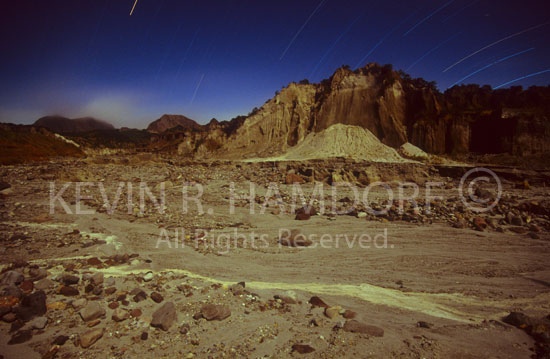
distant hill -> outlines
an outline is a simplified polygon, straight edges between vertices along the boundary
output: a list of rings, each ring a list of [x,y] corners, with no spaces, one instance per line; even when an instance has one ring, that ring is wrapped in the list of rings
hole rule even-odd
[[[76,133],[87,132],[95,130],[110,130],[114,129],[113,125],[104,121],[89,117],[71,119],[60,116],[46,116],[37,120],[33,125],[44,127],[56,133]]]
[[[60,156],[83,157],[84,153],[79,146],[79,145],[58,134],[52,133],[48,129],[26,125],[19,125],[0,123],[0,164],[14,164],[26,162],[47,160],[51,158]]]
[[[147,131],[151,133],[162,133],[173,128],[180,127],[180,130],[199,130],[203,128],[203,126],[198,124],[197,122],[182,115],[165,114],[148,125]]]

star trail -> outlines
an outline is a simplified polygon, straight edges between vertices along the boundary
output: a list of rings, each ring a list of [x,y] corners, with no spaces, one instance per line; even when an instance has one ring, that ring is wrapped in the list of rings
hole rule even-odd
[[[45,114],[61,114],[69,117],[99,116],[119,126],[141,127],[164,113],[181,113],[204,124],[212,118],[227,120],[260,106],[284,86],[305,79],[315,83],[328,78],[342,65],[350,65],[353,70],[368,63],[392,64],[394,68],[437,84],[442,91],[452,86],[473,83],[495,87],[545,85],[550,84],[550,74],[547,70],[550,57],[550,3],[537,0],[512,1],[472,0],[367,0],[285,0],[277,2],[239,0],[231,1],[127,0],[121,1],[20,0],[0,3],[0,37],[4,50],[0,62],[0,122],[31,123]]]

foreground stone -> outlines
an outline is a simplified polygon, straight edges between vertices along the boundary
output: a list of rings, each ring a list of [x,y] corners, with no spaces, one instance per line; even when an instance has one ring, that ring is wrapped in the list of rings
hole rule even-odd
[[[112,318],[114,321],[119,322],[126,320],[129,316],[129,313],[125,310],[121,308],[117,308],[113,313]]]
[[[343,325],[343,330],[348,332],[365,334],[376,337],[384,337],[384,330],[378,327],[369,325],[359,322],[355,320],[349,320]]]
[[[282,234],[279,238],[279,243],[282,245],[293,247],[311,246],[314,243],[304,235],[300,233],[300,231],[294,228],[291,232],[286,235]]]
[[[103,328],[98,328],[86,332],[80,335],[80,344],[82,348],[87,348],[94,344],[96,342],[103,336],[104,330]]]
[[[228,306],[211,304],[205,304],[201,309],[202,317],[209,321],[214,320],[221,320],[225,319],[231,315],[231,312]]]
[[[309,345],[305,344],[294,344],[292,347],[292,352],[296,352],[300,354],[306,354],[311,353],[315,351],[315,349]]]
[[[152,317],[151,326],[162,329],[162,330],[167,331],[172,325],[177,318],[176,308],[173,302],[167,302],[154,312]]]
[[[105,311],[105,310],[99,303],[95,302],[90,302],[92,303],[88,303],[80,312],[80,315],[85,322],[88,322],[99,318],[104,316],[106,312]]]
[[[42,291],[38,291],[23,297],[18,307],[14,308],[14,311],[18,319],[26,322],[36,316],[41,316],[45,314],[47,310],[46,303],[46,294]]]

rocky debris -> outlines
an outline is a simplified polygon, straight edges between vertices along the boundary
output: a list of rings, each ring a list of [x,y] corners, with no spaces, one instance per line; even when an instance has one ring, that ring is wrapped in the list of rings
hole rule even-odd
[[[293,344],[292,347],[292,352],[296,352],[300,354],[306,354],[311,353],[315,351],[315,349],[309,345],[305,344]]]
[[[59,335],[53,340],[52,345],[56,345],[63,346],[69,339],[69,337],[64,335]]]
[[[112,320],[114,320],[116,322],[120,322],[125,320],[129,318],[129,312],[121,308],[116,308],[118,309],[115,309],[112,315]]]
[[[23,297],[18,307],[13,308],[13,310],[19,320],[28,321],[36,316],[41,316],[45,314],[47,310],[46,303],[46,294],[42,291],[37,291],[33,293]]]
[[[342,329],[348,332],[366,334],[370,336],[379,337],[384,337],[384,329],[374,326],[365,324],[355,320],[347,320]]]
[[[65,286],[67,285],[63,286],[59,289],[59,293],[64,296],[77,296],[80,294],[78,289],[72,286]]]
[[[94,286],[98,286],[103,285],[104,279],[104,275],[102,272],[98,272],[91,276],[90,281]]]
[[[47,270],[43,268],[38,267],[36,268],[31,268],[29,271],[29,276],[32,281],[35,282],[45,278],[49,275],[48,274]]]
[[[167,302],[159,308],[154,312],[152,317],[151,326],[162,329],[162,330],[167,331],[177,319],[177,315],[175,306],[173,302]]]
[[[416,325],[417,325],[417,327],[421,328],[430,329],[433,325],[427,322],[423,321],[418,321]]]
[[[22,330],[17,332],[13,335],[12,336],[8,342],[8,345],[14,345],[24,343],[32,339],[32,329],[27,329],[29,330]]]
[[[34,284],[34,287],[38,290],[47,290],[54,287],[55,283],[51,280],[47,278],[42,278],[44,279],[41,279]]]
[[[147,295],[145,291],[144,291],[140,288],[136,288],[130,292],[130,295],[133,295],[133,301],[137,303],[147,299]]]
[[[523,330],[534,339],[536,343],[535,350],[537,354],[536,358],[546,358],[550,357],[550,316],[539,319],[530,317],[520,312],[512,312],[502,320],[504,322],[522,330]]]
[[[12,187],[11,186],[9,183],[2,181],[0,181],[0,192],[1,192]]]
[[[130,316],[134,318],[138,318],[139,317],[142,315],[142,311],[138,308],[134,309],[130,311]]]
[[[295,219],[298,220],[309,220],[311,217],[312,216],[308,213],[297,213]]]
[[[484,218],[480,217],[475,217],[473,220],[473,224],[474,228],[478,231],[484,231],[488,226],[488,225]]]
[[[352,319],[356,317],[357,315],[357,313],[353,311],[349,310],[345,310],[342,314],[343,318],[348,319]]]
[[[295,183],[302,184],[305,182],[304,178],[301,176],[297,174],[293,173],[288,173],[285,178],[285,184],[286,184],[290,185]]]
[[[185,323],[181,325],[180,330],[179,329],[180,334],[185,335],[189,332],[190,328],[190,325],[187,323]]]
[[[29,294],[33,291],[34,287],[34,286],[33,282],[29,280],[25,280],[19,285],[19,289],[25,294]]]
[[[90,302],[80,311],[80,315],[84,322],[88,322],[96,319],[104,317],[106,313],[105,309],[97,302]]]
[[[329,307],[322,299],[317,296],[312,296],[308,302],[312,305],[313,308],[318,307],[328,308]]]
[[[207,304],[203,306],[202,305],[200,313],[204,319],[209,321],[214,320],[223,320],[227,318],[232,314],[229,307],[225,305]]]
[[[67,274],[66,274],[61,277],[61,282],[67,286],[75,285],[79,283],[80,279],[78,276]]]
[[[48,322],[48,318],[44,317],[37,317],[28,322],[26,326],[30,327],[32,329],[42,329],[46,326]]]
[[[306,235],[301,234],[300,230],[296,229],[292,229],[289,233],[281,233],[279,240],[279,244],[292,247],[306,247],[312,245],[313,243]]]
[[[152,292],[150,296],[150,297],[153,301],[157,303],[161,303],[164,299],[162,295],[160,293],[156,292]]]
[[[245,286],[245,282],[240,282],[231,286],[229,289],[232,293],[233,295],[238,296],[246,293]]]
[[[287,294],[278,294],[274,295],[274,299],[279,300],[286,304],[297,304],[295,293],[294,295],[286,293]]]
[[[511,312],[507,317],[503,318],[503,322],[509,324],[518,328],[524,329],[534,324],[534,320],[528,316],[520,312]]]
[[[80,299],[76,299],[71,302],[71,306],[77,311],[85,307],[87,303],[87,299],[85,298],[78,298]]]
[[[102,337],[104,333],[104,329],[102,328],[98,328],[87,331],[79,336],[81,348],[87,348],[91,346],[95,343]]]
[[[147,272],[143,277],[143,281],[146,282],[147,282],[151,281],[154,277],[154,276],[153,272]]]
[[[22,275],[19,271],[13,270],[11,270],[4,273],[0,276],[0,285],[5,286],[16,286],[23,282],[25,278],[23,274]]]
[[[298,220],[308,220],[313,216],[317,215],[318,214],[315,208],[305,206],[296,210],[296,215],[295,219]]]
[[[330,319],[333,319],[340,315],[341,311],[342,313],[342,308],[339,306],[335,306],[333,307],[326,307],[324,311],[325,316]]]

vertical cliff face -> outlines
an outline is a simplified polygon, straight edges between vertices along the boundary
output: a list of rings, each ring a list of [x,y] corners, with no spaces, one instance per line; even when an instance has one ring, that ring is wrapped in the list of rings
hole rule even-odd
[[[301,84],[291,83],[272,99],[267,102],[255,113],[248,117],[240,127],[224,143],[219,155],[230,154],[234,156],[263,157],[281,154],[302,141],[310,132],[319,132],[335,124],[355,125],[363,127],[371,131],[385,144],[395,147],[407,142],[406,113],[406,99],[401,80],[398,75],[389,68],[384,68],[374,64],[354,72],[344,68],[338,69],[331,78],[319,84]]]
[[[328,79],[318,84],[302,84],[292,83],[278,93],[258,110],[237,122],[233,121],[230,127],[218,128],[222,123],[211,125],[199,135],[190,135],[180,147],[180,153],[194,154],[203,157],[242,158],[279,156],[303,141],[308,134],[320,132],[336,124],[359,126],[369,130],[384,144],[397,148],[408,141],[429,153],[442,154],[456,154],[470,152],[491,153],[508,152],[514,154],[546,152],[550,149],[546,141],[550,130],[549,114],[550,88],[536,88],[525,91],[514,89],[493,91],[489,86],[480,87],[476,85],[458,86],[441,94],[433,84],[420,79],[413,79],[403,73],[393,71],[390,65],[370,64],[354,71],[344,67],[339,69]],[[502,110],[513,106],[516,110]]]

